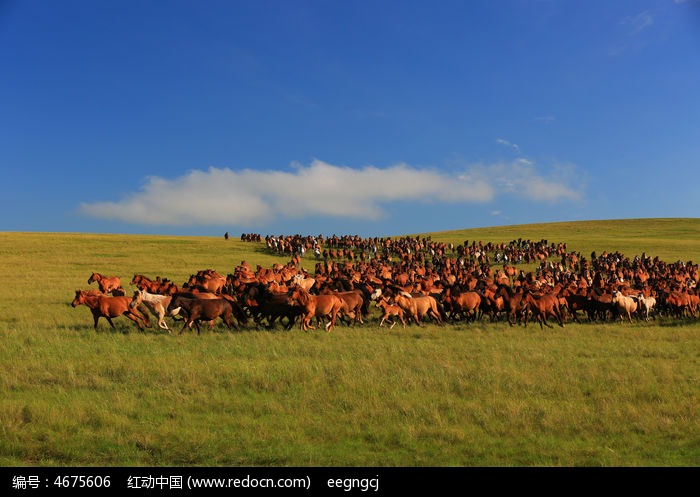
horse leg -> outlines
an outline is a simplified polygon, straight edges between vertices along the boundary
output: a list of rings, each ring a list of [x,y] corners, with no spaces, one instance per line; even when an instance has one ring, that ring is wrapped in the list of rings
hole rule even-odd
[[[317,326],[312,326],[312,320],[314,316],[314,313],[308,313],[305,318],[304,323],[304,330],[315,330]]]
[[[553,328],[553,326],[547,322],[547,313],[545,312],[543,312],[541,316],[541,320],[540,323],[542,328],[542,324],[543,324],[549,328]]]
[[[556,317],[557,317],[558,323],[560,327],[564,327],[564,321],[562,316],[561,313],[558,313]]]
[[[188,326],[189,324],[190,326],[189,318],[185,319],[183,319],[184,323],[179,333],[180,336]]]
[[[332,311],[330,323],[329,323],[326,327],[329,334],[334,327],[335,327],[338,312],[338,308],[337,310]]]
[[[229,332],[235,327],[237,331],[239,329],[237,325],[233,322],[232,317],[229,315],[225,315],[223,319],[229,330]]]
[[[138,325],[139,330],[143,330],[143,327],[141,323],[143,318],[138,311],[133,310],[135,311],[128,311],[123,315],[125,316],[129,319],[136,323],[137,327]]]
[[[149,309],[142,304],[138,307],[138,310],[142,315],[143,322],[145,327],[149,328],[151,327],[149,314],[150,315]]]
[[[170,333],[170,329],[165,321],[165,310],[161,307],[158,311],[157,315],[158,319],[158,325],[161,329],[165,329],[166,330]]]
[[[124,315],[133,321],[138,325],[139,329],[143,329],[144,326],[148,328],[152,327],[150,324],[150,320],[142,314],[136,309],[129,309]]]
[[[94,330],[97,331],[97,327],[100,315],[98,312],[93,311],[92,314],[93,314],[94,326]]]

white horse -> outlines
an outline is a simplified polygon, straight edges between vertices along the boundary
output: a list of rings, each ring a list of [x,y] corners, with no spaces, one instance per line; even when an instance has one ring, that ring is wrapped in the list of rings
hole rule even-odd
[[[164,319],[167,312],[167,309],[172,299],[171,295],[152,294],[144,290],[137,289],[135,292],[130,305],[131,309],[137,307],[142,303],[146,305],[146,306],[153,315],[158,318],[158,323],[159,327],[168,331],[171,332]]]
[[[620,317],[622,320],[626,316],[630,323],[632,323],[632,315],[637,311],[638,307],[638,302],[636,298],[624,295],[619,291],[614,291],[612,295],[612,304],[617,307],[617,308],[620,313]]]
[[[308,277],[301,273],[298,273],[292,277],[292,281],[293,285],[300,286],[306,291],[310,291],[313,286],[314,286],[316,282],[315,278]]]
[[[642,313],[643,313],[645,317],[645,321],[648,321],[656,303],[656,300],[654,296],[646,297],[642,294],[644,293],[639,293],[637,299],[640,305],[640,309]]]

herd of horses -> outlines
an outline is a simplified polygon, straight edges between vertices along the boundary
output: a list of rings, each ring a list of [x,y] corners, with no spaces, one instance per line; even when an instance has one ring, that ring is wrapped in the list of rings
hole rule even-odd
[[[564,327],[566,322],[630,322],[666,316],[676,318],[697,318],[700,305],[697,286],[698,266],[691,261],[670,263],[642,254],[631,259],[620,253],[591,253],[590,258],[566,251],[566,245],[518,239],[506,244],[467,242],[457,247],[433,243],[430,239],[408,237],[387,243],[382,239],[366,257],[351,257],[344,261],[327,258],[317,261],[313,275],[300,266],[298,254],[285,264],[253,268],[244,261],[226,276],[212,269],[198,271],[180,286],[167,279],[135,274],[129,283],[133,290],[125,291],[120,277],[92,273],[87,284],[97,283],[98,289],[76,290],[72,306],[85,305],[92,311],[95,331],[102,316],[114,329],[113,317],[124,316],[133,321],[140,331],[151,327],[150,316],[155,317],[157,327],[168,333],[172,331],[166,319],[182,322],[179,333],[189,330],[200,332],[202,323],[213,330],[221,320],[228,330],[241,330],[247,326],[272,329],[278,324],[288,331],[298,324],[301,330],[313,330],[321,327],[330,332],[340,324],[347,326],[370,324],[393,327],[399,323],[404,327],[430,322],[440,325],[486,319],[514,326],[535,322],[542,328]],[[516,267],[527,253],[528,262],[539,262],[530,272]]]

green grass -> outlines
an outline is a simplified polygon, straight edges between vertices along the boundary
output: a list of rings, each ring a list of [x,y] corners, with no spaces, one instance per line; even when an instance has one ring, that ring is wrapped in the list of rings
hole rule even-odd
[[[229,333],[224,328],[176,337],[150,330],[140,334],[128,319],[116,318],[116,333],[102,319],[96,334],[88,308],[69,306],[76,288],[86,288],[91,271],[121,276],[126,287],[135,272],[166,277],[180,283],[197,270],[211,268],[227,274],[243,260],[265,266],[286,261],[268,254],[261,245],[220,238],[30,233],[0,233],[0,396],[0,466],[697,466],[700,462],[699,386],[700,370],[700,321],[663,319],[649,323],[572,324],[552,330],[484,322],[439,326],[379,328],[376,314],[364,328],[337,327],[332,333],[272,330]],[[432,239],[461,243],[466,239],[498,242],[521,238],[567,242],[569,250],[620,251],[631,256],[645,252],[666,261],[697,260],[700,253],[700,219],[564,223],[433,233]],[[307,258],[304,265],[312,271],[314,261]]]

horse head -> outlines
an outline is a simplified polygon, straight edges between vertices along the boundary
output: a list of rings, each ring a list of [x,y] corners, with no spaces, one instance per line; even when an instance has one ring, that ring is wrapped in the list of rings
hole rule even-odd
[[[79,305],[84,303],[85,301],[85,292],[81,290],[76,290],[75,292],[75,296],[71,304],[71,306],[75,308]]]
[[[134,293],[132,299],[129,304],[129,308],[133,309],[136,308],[142,303],[143,299],[143,291],[139,289],[137,289]]]

